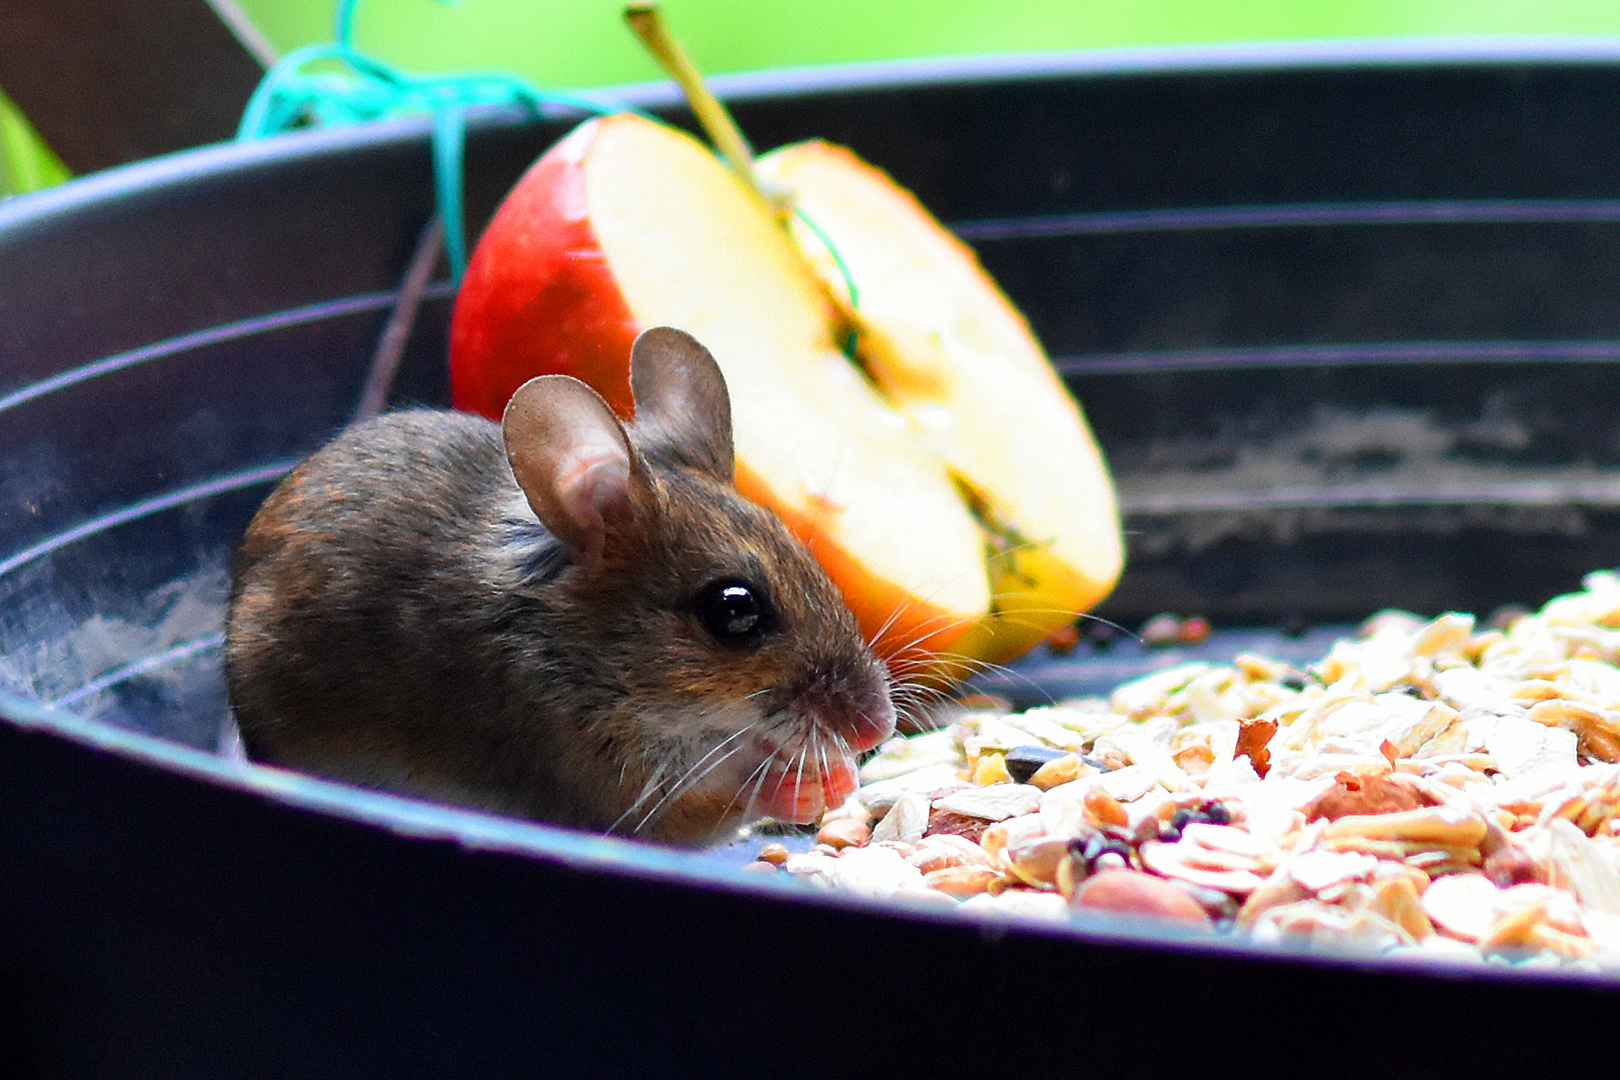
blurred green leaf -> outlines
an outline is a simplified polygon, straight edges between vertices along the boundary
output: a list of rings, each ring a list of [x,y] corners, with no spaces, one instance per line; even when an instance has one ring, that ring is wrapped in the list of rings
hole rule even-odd
[[[59,159],[40,140],[27,121],[4,94],[0,92],[0,197],[34,191],[66,180],[70,175]]]

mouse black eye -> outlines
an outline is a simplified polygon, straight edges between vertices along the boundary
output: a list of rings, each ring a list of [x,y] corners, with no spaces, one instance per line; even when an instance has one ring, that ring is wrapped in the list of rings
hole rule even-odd
[[[776,627],[776,614],[762,588],[744,581],[733,579],[724,579],[707,584],[694,599],[694,611],[701,625],[721,645],[739,647],[751,644]]]

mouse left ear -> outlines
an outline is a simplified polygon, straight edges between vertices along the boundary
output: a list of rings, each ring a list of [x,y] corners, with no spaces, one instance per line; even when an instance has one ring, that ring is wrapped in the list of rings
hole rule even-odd
[[[596,392],[572,376],[550,375],[531,379],[516,391],[503,414],[502,427],[509,460],[518,484],[541,522],[585,563],[598,560],[611,535],[635,528],[637,488],[648,485],[622,424]]]
[[[735,473],[730,397],[722,372],[710,352],[690,334],[673,327],[661,326],[644,330],[634,341],[630,359],[631,386],[635,402],[637,429],[656,429],[662,438],[683,460],[729,482]]]

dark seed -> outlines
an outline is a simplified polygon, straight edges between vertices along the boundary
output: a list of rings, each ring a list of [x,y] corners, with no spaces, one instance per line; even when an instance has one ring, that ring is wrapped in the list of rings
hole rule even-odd
[[[1114,854],[1118,856],[1129,866],[1132,858],[1132,850],[1129,845],[1117,839],[1108,839],[1100,845],[1096,855],[1088,859],[1088,867],[1094,871],[1095,865],[1100,858],[1108,854]]]
[[[1118,635],[1118,631],[1112,624],[1100,621],[1093,621],[1085,625],[1085,639],[1094,651],[1106,651],[1112,647]]]
[[[1030,744],[1012,748],[1005,753],[1005,762],[1009,773],[1017,783],[1027,783],[1036,771],[1043,765],[1066,755],[1070,752],[1056,748],[1037,744]]]
[[[1098,860],[1108,854],[1115,854],[1129,865],[1132,855],[1132,848],[1123,841],[1096,832],[1086,837],[1078,853],[1085,859],[1088,873],[1094,872]],[[1072,843],[1070,850],[1074,850]]]

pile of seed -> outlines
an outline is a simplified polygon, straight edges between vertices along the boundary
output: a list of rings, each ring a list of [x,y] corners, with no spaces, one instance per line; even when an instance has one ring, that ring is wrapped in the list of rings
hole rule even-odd
[[[1251,654],[1227,664],[1183,663],[1119,687],[1106,699],[1082,699],[1022,712],[967,712],[948,728],[890,741],[863,767],[858,792],[826,817],[813,850],[791,855],[780,843],[765,846],[759,866],[831,888],[1014,917],[1066,919],[1078,908],[1170,918],[1201,931],[1304,947],[1620,969],[1620,574],[1590,575],[1583,589],[1499,628],[1479,628],[1468,615],[1381,614],[1303,669]]]

